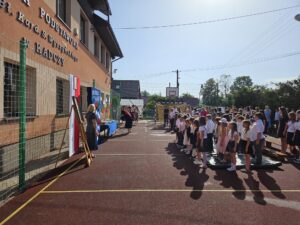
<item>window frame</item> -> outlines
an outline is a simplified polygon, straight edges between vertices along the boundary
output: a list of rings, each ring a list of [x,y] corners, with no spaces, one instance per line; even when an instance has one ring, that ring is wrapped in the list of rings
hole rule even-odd
[[[56,14],[58,18],[66,24],[67,24],[67,0],[60,0],[56,0]],[[62,1],[63,1],[64,5],[64,19],[60,14],[60,4],[58,4]]]
[[[107,51],[106,50],[105,57],[105,63],[106,61],[105,66],[108,71],[110,71],[110,64],[111,62],[110,57],[110,53]]]
[[[14,120],[19,118],[19,109],[20,105],[19,98],[19,80],[20,72],[19,74],[20,67],[19,63],[4,59],[3,64],[4,68],[3,85],[3,119],[8,120]],[[32,67],[26,66],[26,89],[30,91],[26,91],[26,118],[35,118],[37,115],[37,82],[36,69]],[[9,83],[13,83],[15,89],[15,91],[11,90],[7,90],[8,81],[7,76],[7,72],[6,71],[9,64],[13,71],[15,66],[17,73],[11,72],[10,78],[15,82],[14,84],[10,79]],[[31,82],[32,79],[34,87],[30,88],[28,86]],[[33,103],[28,100],[29,96],[33,96]],[[14,106],[11,106],[11,99],[15,99]],[[14,92],[14,96],[12,96],[12,92]],[[9,108],[11,111],[7,112]],[[9,95],[7,98],[7,94]],[[9,104],[9,106],[6,105]]]
[[[88,45],[88,35],[87,31],[88,32],[87,28],[88,24],[88,21],[86,17],[83,13],[80,13],[80,42],[87,47]],[[82,30],[84,33],[84,35],[82,35]],[[82,28],[83,26],[83,30]]]
[[[95,33],[94,36],[94,55],[99,61],[100,57],[100,51],[99,46],[100,42],[99,38]]]
[[[69,80],[60,77],[56,77],[56,115],[57,117],[66,116],[69,114],[69,101],[70,85]],[[58,91],[59,93],[58,86],[58,82],[61,82],[61,90],[60,95],[61,93],[61,99],[57,99],[60,97]],[[66,89],[68,90],[64,90],[64,86]],[[67,96],[64,96],[65,92]],[[61,104],[60,106],[57,104]],[[57,111],[60,110],[61,108],[61,111]],[[67,102],[67,103],[65,102],[66,100]],[[67,104],[67,106],[64,105]]]
[[[101,61],[100,59],[101,64],[105,66],[106,61],[105,57],[106,59],[106,54],[105,47],[101,42],[101,48],[100,46],[101,52]]]

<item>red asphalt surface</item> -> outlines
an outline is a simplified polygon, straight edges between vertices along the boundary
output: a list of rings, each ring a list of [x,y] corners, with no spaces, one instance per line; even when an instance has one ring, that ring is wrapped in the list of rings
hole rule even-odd
[[[16,197],[0,208],[0,222],[12,215],[5,224],[18,225],[74,225],[85,224],[89,225],[104,224],[136,225],[145,224],[184,224],[221,225],[225,224],[238,225],[284,225],[300,225],[300,180],[299,165],[285,164],[278,170],[263,170],[253,171],[253,175],[249,176],[243,172],[231,173],[224,170],[213,170],[209,169],[205,171],[194,165],[188,157],[178,151],[174,143],[175,136],[165,132],[149,122],[137,124],[130,135],[121,134],[125,132],[122,128],[117,135],[100,146],[100,150],[95,152],[96,156],[90,168],[85,168],[84,159],[78,162],[79,156],[74,157],[58,170],[51,173],[39,184],[29,189],[24,193]],[[77,160],[77,164],[42,192],[38,192],[47,185],[49,181],[72,165]],[[29,202],[27,200],[36,194],[36,198]],[[15,211],[23,205],[20,211]]]

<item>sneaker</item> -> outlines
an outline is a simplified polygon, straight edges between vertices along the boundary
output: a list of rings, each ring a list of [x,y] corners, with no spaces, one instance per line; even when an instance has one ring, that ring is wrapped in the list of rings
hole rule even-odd
[[[194,158],[197,154],[196,150],[192,150],[192,155]]]
[[[236,168],[232,166],[229,168],[227,168],[227,171],[231,172],[236,171]]]
[[[199,159],[195,159],[193,163],[196,165],[201,165],[202,163]]]
[[[188,155],[190,154],[190,150],[186,150],[185,154]]]
[[[182,152],[186,151],[187,150],[183,148],[179,151]]]

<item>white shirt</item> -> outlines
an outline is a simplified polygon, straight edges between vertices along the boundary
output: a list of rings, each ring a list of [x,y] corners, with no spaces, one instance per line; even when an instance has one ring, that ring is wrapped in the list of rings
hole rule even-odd
[[[169,115],[169,119],[174,119],[175,117],[175,112],[173,111],[174,112],[170,112]]]
[[[233,141],[235,141],[235,137],[240,135],[238,133],[238,132],[235,131],[232,135],[232,133],[231,129],[228,133],[228,140]]]
[[[243,128],[241,134],[241,139],[245,141],[248,141],[249,138],[251,141],[251,130],[248,130],[247,133],[245,128]]]
[[[186,127],[186,123],[183,121],[184,122],[180,122],[179,125],[179,130],[180,132],[184,132]]]
[[[259,119],[257,122],[255,122],[253,127],[255,127],[255,130],[254,131],[257,138],[257,134],[260,133],[261,133],[261,139],[264,139],[265,138],[263,134],[264,130],[264,128],[265,128],[263,123],[262,120]]]
[[[194,134],[195,129],[193,125],[190,125],[191,130],[191,134]]]
[[[215,126],[214,122],[210,119],[209,121],[208,119],[206,126],[206,130],[208,134],[212,134],[214,131]]]
[[[256,125],[254,124],[250,129],[250,140],[251,142],[256,141],[257,137],[256,129]]]
[[[243,130],[243,122],[237,122],[237,129],[239,134],[241,134]]]
[[[300,131],[300,121],[299,121],[297,122],[296,123],[295,127],[296,129],[296,130]]]
[[[200,126],[199,128],[199,132],[204,132],[204,134],[203,138],[206,139],[207,137],[207,135],[206,126]]]
[[[297,128],[296,127],[297,123],[295,121],[294,123],[291,121],[290,120],[287,124],[288,127],[287,132],[291,133],[295,133],[295,132]]]
[[[214,130],[215,135],[219,134],[218,133],[218,125],[219,124],[215,123]]]
[[[179,128],[180,124],[181,123],[179,117],[176,121],[176,127]]]

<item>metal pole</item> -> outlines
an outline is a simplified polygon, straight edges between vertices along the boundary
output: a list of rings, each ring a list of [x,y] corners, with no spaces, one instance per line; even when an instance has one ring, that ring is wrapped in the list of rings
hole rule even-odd
[[[20,43],[20,68],[19,72],[20,78],[20,85],[19,112],[19,190],[23,191],[25,187],[25,161],[26,139],[26,52],[27,44],[25,40],[21,40]]]

